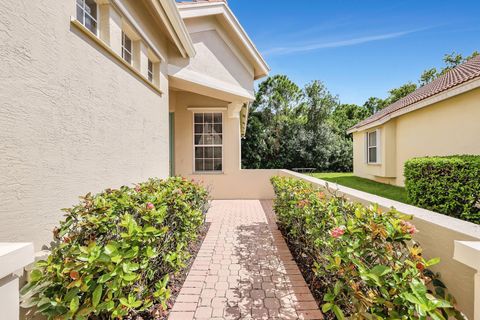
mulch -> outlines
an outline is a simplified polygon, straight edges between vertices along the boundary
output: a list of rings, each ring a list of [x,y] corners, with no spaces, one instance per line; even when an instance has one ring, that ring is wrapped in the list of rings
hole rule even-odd
[[[304,279],[308,286],[316,302],[320,307],[325,303],[323,299],[325,293],[325,286],[319,282],[313,271],[313,260],[306,255],[302,253],[303,247],[301,243],[295,242],[290,239],[287,235],[285,230],[281,225],[277,223],[278,228],[282,234],[292,255],[300,270]],[[332,320],[336,319],[333,314],[329,313],[330,314],[324,314],[324,320]]]
[[[201,228],[197,240],[189,245],[189,251],[191,256],[187,263],[185,268],[176,274],[174,275],[170,275],[170,284],[169,288],[171,292],[171,296],[167,303],[168,309],[164,310],[160,305],[155,306],[151,308],[148,313],[144,313],[133,318],[125,318],[125,320],[129,319],[136,320],[163,320],[167,319],[174,304],[178,296],[190,270],[197,255],[208,232],[211,223],[205,223]]]

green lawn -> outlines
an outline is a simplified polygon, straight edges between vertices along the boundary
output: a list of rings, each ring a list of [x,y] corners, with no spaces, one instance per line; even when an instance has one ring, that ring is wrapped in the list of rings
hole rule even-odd
[[[407,196],[405,188],[385,184],[362,178],[354,176],[353,173],[314,173],[310,175],[320,179],[321,179],[344,186],[352,188],[373,194],[390,199],[405,203],[408,203]]]

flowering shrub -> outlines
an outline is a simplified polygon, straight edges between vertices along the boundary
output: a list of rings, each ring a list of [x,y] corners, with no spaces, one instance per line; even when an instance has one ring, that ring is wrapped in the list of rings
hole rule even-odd
[[[30,276],[29,283],[21,290],[23,307],[36,307],[39,313],[51,319],[120,319],[125,316],[148,310],[157,304],[165,311],[167,301],[170,297],[169,284],[169,276],[183,268],[189,256],[188,246],[197,236],[200,227],[204,222],[204,215],[208,205],[208,195],[205,189],[189,181],[179,178],[171,178],[167,180],[152,180],[139,184],[133,188],[123,187],[118,190],[108,190],[96,195],[87,194],[77,206],[66,210],[66,218],[54,232],[54,236],[58,243],[54,248],[46,261],[39,261]]]
[[[297,251],[296,256],[303,257],[314,276],[310,286],[324,297],[322,309],[327,317],[341,319],[348,317],[352,319],[446,319],[450,316],[461,318],[461,314],[454,308],[454,302],[441,281],[427,268],[438,263],[438,259],[424,260],[420,246],[412,240],[412,235],[417,231],[414,225],[407,221],[408,217],[402,216],[394,210],[383,212],[376,206],[367,207],[349,202],[343,198],[335,196],[327,198],[324,194],[306,182],[290,178],[273,177],[272,182],[277,197],[274,206],[279,223],[291,245]]]

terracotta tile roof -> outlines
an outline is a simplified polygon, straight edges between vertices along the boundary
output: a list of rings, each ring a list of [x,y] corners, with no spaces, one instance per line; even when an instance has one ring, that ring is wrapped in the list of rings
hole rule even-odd
[[[350,130],[359,128],[383,118],[399,110],[407,107],[420,101],[457,86],[470,80],[480,77],[480,56],[477,56],[462,64],[452,69],[442,76],[428,84],[418,89],[412,93],[376,113],[368,118],[360,122],[350,129]]]

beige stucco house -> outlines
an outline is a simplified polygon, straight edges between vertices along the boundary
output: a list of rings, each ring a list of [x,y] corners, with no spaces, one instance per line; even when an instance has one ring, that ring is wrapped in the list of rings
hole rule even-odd
[[[480,55],[449,71],[444,75],[354,126],[348,133],[353,133],[354,151],[354,175],[400,186],[404,185],[404,163],[411,158],[426,156],[440,156],[460,154],[480,154]]]
[[[53,227],[62,217],[60,209],[76,203],[79,196],[88,192],[140,182],[152,177],[185,176],[201,180],[211,189],[214,198],[261,198],[263,193],[270,192],[266,175],[263,185],[248,183],[252,177],[272,174],[266,171],[241,171],[241,138],[245,131],[249,105],[254,100],[254,81],[267,75],[270,69],[225,1],[187,1],[180,3],[170,0],[88,0],[40,1],[20,0],[0,2],[1,85],[0,150],[0,192],[2,203],[0,210],[0,241],[34,241],[36,251],[48,245]]]

